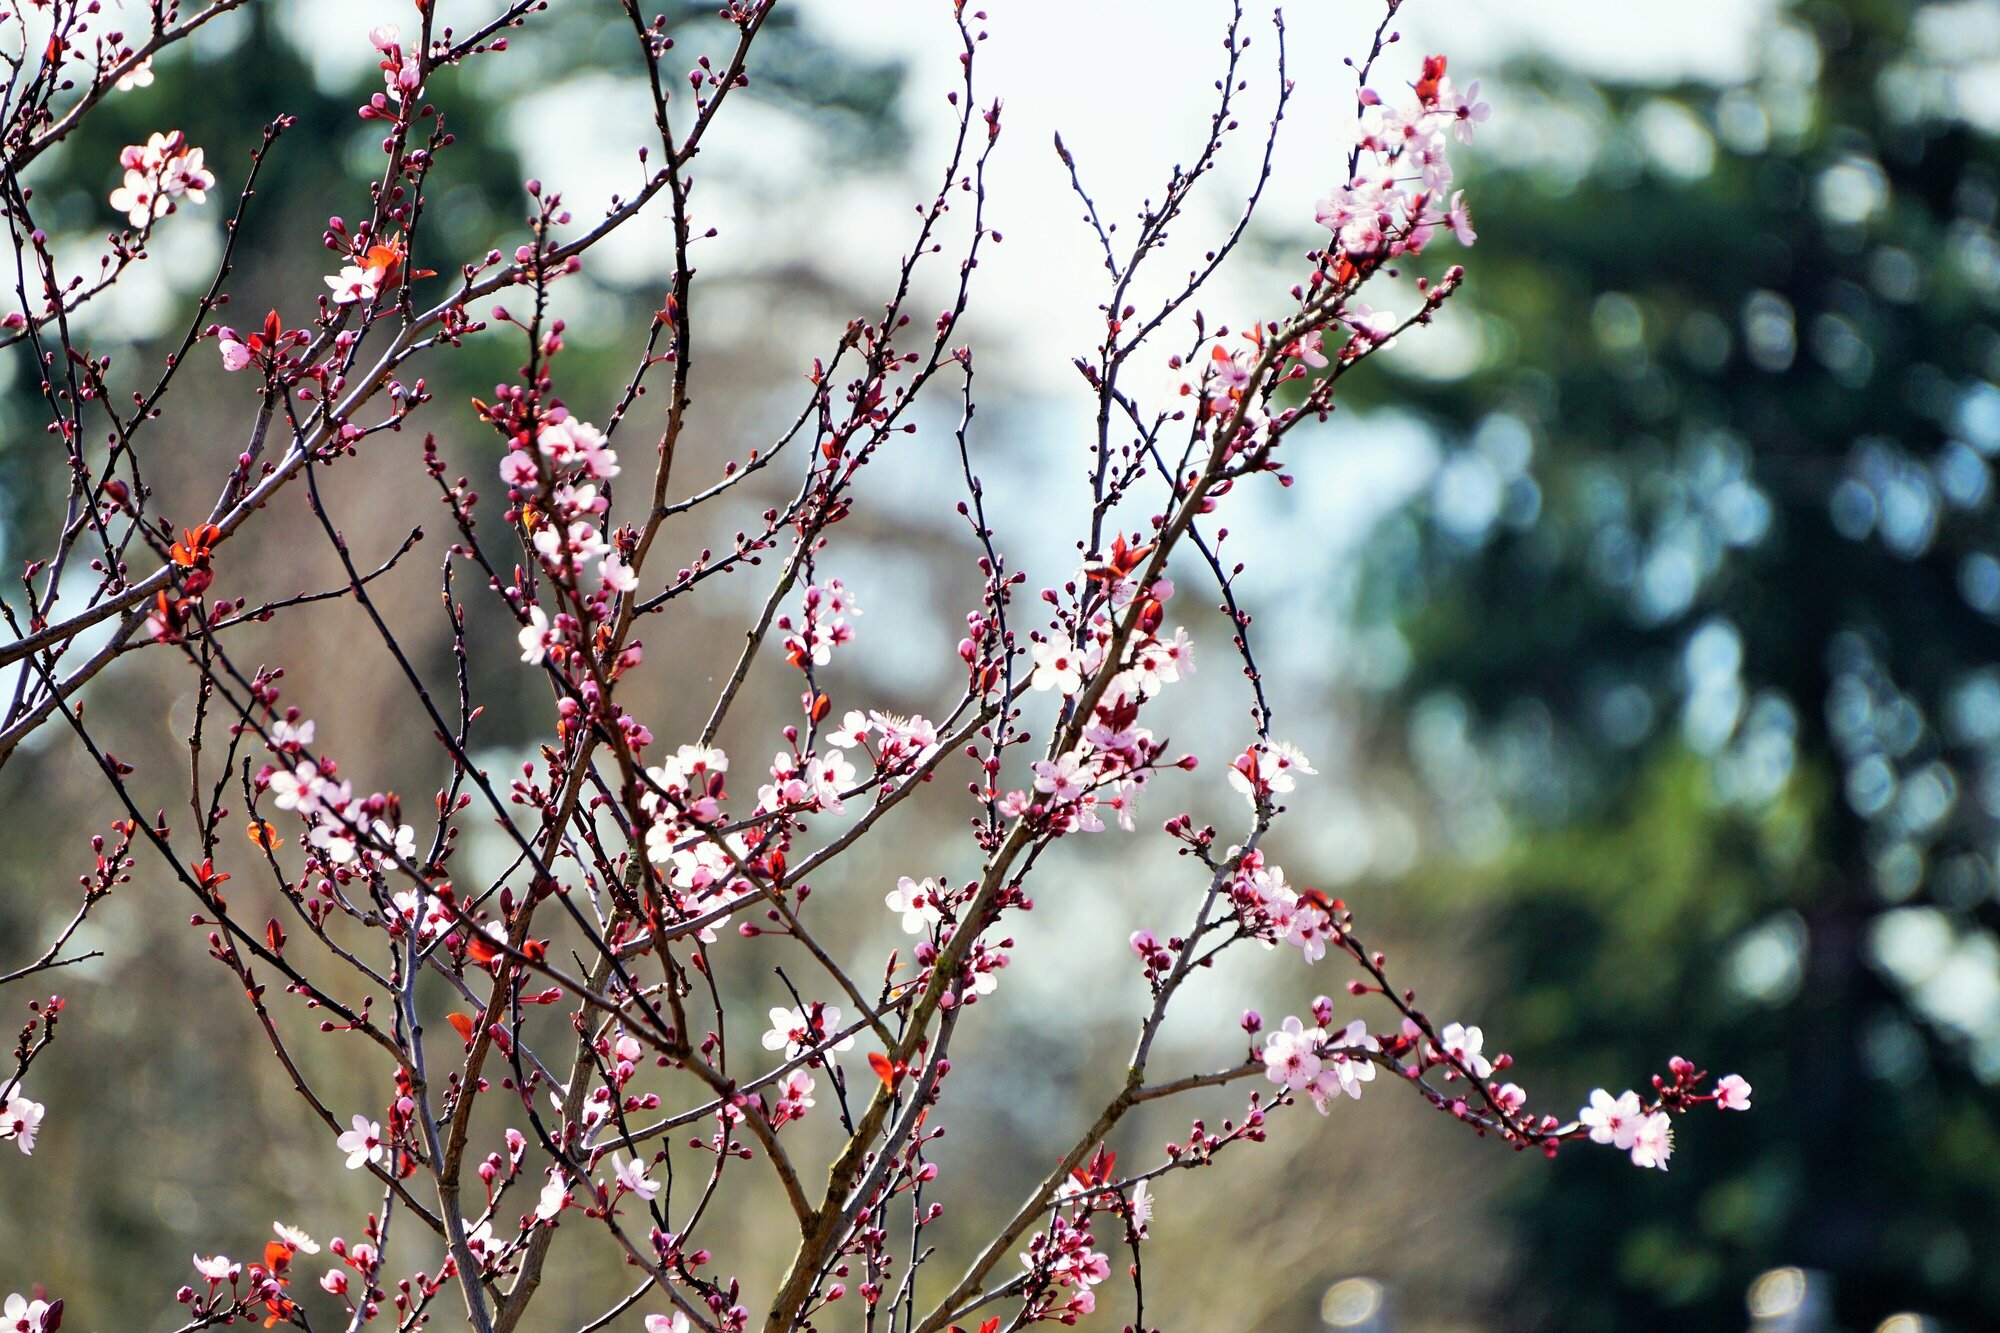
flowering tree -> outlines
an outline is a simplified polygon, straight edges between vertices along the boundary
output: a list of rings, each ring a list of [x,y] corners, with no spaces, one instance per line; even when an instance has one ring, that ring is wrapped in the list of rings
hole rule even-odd
[[[278,1224],[253,1261],[199,1255],[179,1298],[188,1330],[252,1319],[305,1327],[415,1326],[449,1309],[482,1333],[527,1328],[558,1228],[575,1226],[630,1263],[637,1285],[586,1327],[943,1330],[1075,1321],[1095,1309],[1120,1250],[1139,1329],[1155,1182],[1266,1138],[1274,1117],[1394,1082],[1477,1133],[1548,1154],[1585,1137],[1664,1170],[1674,1115],[1702,1105],[1747,1109],[1749,1086],[1675,1058],[1645,1094],[1600,1092],[1573,1118],[1534,1110],[1478,1026],[1436,1020],[1363,941],[1344,902],[1290,881],[1261,845],[1311,763],[1278,738],[1217,515],[1238,487],[1284,483],[1288,437],[1332,412],[1340,380],[1396,337],[1420,331],[1464,281],[1457,265],[1416,279],[1415,311],[1371,309],[1365,289],[1475,235],[1447,156],[1489,113],[1437,55],[1392,72],[1394,0],[1354,70],[1357,129],[1315,219],[1323,231],[1281,307],[1231,327],[1206,321],[1194,303],[1252,226],[1292,86],[1277,21],[1276,100],[1253,193],[1198,267],[1145,307],[1136,282],[1236,133],[1251,41],[1239,6],[1229,20],[1208,137],[1125,232],[1103,221],[1079,163],[1056,141],[1106,265],[1103,340],[1075,360],[1097,403],[1076,575],[1024,602],[969,441],[975,358],[962,330],[987,244],[986,172],[1003,116],[974,80],[985,15],[951,6],[962,53],[950,148],[883,305],[814,357],[790,427],[700,483],[677,473],[697,352],[693,249],[706,235],[691,166],[724,109],[757,74],[756,42],[777,0],[731,0],[732,53],[683,67],[669,23],[624,0],[621,19],[655,112],[642,187],[586,227],[536,181],[519,247],[470,257],[435,252],[426,193],[454,143],[426,89],[532,39],[546,0],[516,0],[460,33],[419,0],[410,30],[373,30],[384,86],[358,112],[382,130],[380,179],[325,230],[336,272],[249,327],[221,324],[234,248],[251,234],[254,181],[289,125],[274,120],[237,181],[176,130],[124,149],[109,204],[127,219],[90,278],[66,272],[35,220],[34,166],[98,106],[149,79],[151,58],[247,0],[152,4],[139,33],[114,32],[95,0],[42,0],[0,9],[9,90],[0,135],[19,304],[3,340],[31,347],[70,483],[63,520],[5,608],[14,681],[0,720],[0,763],[39,728],[64,728],[115,804],[67,927],[0,985],[29,985],[74,960],[75,933],[121,882],[162,868],[193,898],[195,923],[326,1136],[324,1167],[372,1176],[382,1200],[349,1241]],[[948,1194],[979,1189],[940,1170],[936,1140],[980,1111],[952,1099],[952,1044],[1009,966],[1036,966],[1009,935],[1051,847],[1076,834],[1138,835],[1141,799],[1167,800],[1199,765],[1164,739],[1169,689],[1195,670],[1191,636],[1168,619],[1178,579],[1213,588],[1233,626],[1249,722],[1222,771],[1245,805],[1229,830],[1173,813],[1158,826],[1186,864],[1179,928],[1129,938],[1147,995],[1116,1090],[981,1246],[952,1254],[932,1240]],[[823,670],[861,638],[836,539],[863,470],[917,432],[917,404],[954,403],[964,522],[983,587],[957,648],[959,690],[919,717],[832,698]],[[438,788],[423,815],[349,771],[275,666],[250,666],[234,632],[334,598],[358,607],[428,720]],[[415,468],[455,531],[438,576],[453,647],[448,682],[425,674],[371,587],[420,545],[416,535],[378,563],[355,556],[320,491],[323,476],[362,459]],[[129,390],[74,332],[72,316],[145,258],[157,226],[223,187],[238,197],[218,270],[149,384]],[[674,273],[617,402],[587,413],[558,392],[565,329],[550,296],[608,234],[661,218]],[[829,944],[813,885],[936,777],[963,784],[970,877],[901,876],[877,898],[908,947],[858,959]],[[1160,1069],[1155,1040],[1194,973],[1248,944],[1345,964],[1349,1014],[1323,995],[1273,1025],[1244,1011],[1241,1042],[1194,1069]],[[677,667],[639,632],[721,575],[776,568],[697,734],[656,737],[622,686]],[[215,501],[203,515],[162,515],[143,467],[187,362],[206,342],[234,378],[244,433],[216,459]],[[501,606],[551,710],[539,758],[503,785],[470,756],[480,719],[468,609],[481,598]],[[493,481],[454,477],[430,436],[414,465],[383,457],[431,403],[422,368],[480,339],[517,344],[521,371],[471,410],[502,451]],[[116,756],[81,692],[141,651],[185,670],[194,713],[179,771],[150,773]],[[321,592],[256,604],[232,591],[231,539],[296,490],[345,577]],[[747,1290],[703,1230],[718,1196],[775,1185],[795,1225],[791,1261],[769,1290]],[[0,1085],[0,1136],[25,1152],[64,1126],[30,1091],[65,1004],[38,997]],[[1242,1083],[1243,1110],[1137,1162],[1111,1146],[1136,1107]],[[724,549],[663,570],[659,543],[680,521],[774,475],[789,493]],[[752,670],[797,673],[798,710],[749,769],[719,746]],[[368,1106],[334,1105],[316,1089],[277,1010],[302,1007],[376,1082]],[[748,1010],[716,982],[723,954],[781,949],[811,964]],[[474,821],[500,829],[514,853],[504,874],[468,883],[458,838]],[[9,1296],[4,1328],[56,1329],[62,1300]],[[1171,367],[1178,389],[1158,407],[1128,385],[1143,362]],[[931,267],[945,268],[946,309],[915,308]],[[815,1153],[794,1126],[832,1119],[834,1151]]]

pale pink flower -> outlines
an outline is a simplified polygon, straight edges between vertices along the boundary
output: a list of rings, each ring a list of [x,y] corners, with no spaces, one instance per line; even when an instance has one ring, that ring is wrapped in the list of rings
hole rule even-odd
[[[1614,1146],[1621,1150],[1629,1150],[1634,1143],[1642,1113],[1640,1101],[1636,1093],[1628,1090],[1615,1098],[1602,1088],[1593,1091],[1589,1104],[1579,1113],[1578,1121],[1589,1129],[1592,1142]]]
[[[354,265],[346,265],[335,275],[326,277],[324,281],[333,293],[334,302],[341,305],[373,302],[380,293],[381,270]]]
[[[253,358],[250,349],[236,337],[233,330],[224,330],[218,344],[225,371],[233,373],[247,368],[251,363]]]
[[[1441,1054],[1453,1059],[1471,1071],[1473,1076],[1484,1080],[1491,1072],[1491,1063],[1483,1055],[1483,1031],[1477,1026],[1465,1026],[1455,1022],[1444,1027],[1439,1033]]]
[[[649,1178],[647,1165],[635,1158],[626,1162],[614,1155],[612,1159],[614,1178],[621,1189],[649,1202],[659,1193],[662,1184]]]
[[[524,451],[511,451],[502,459],[499,469],[500,476],[507,485],[516,489],[529,490],[538,484],[538,477],[533,459]]]
[[[569,1203],[569,1195],[560,1169],[551,1169],[539,1196],[534,1215],[537,1220],[548,1221],[556,1217]]]
[[[360,1113],[352,1116],[352,1128],[337,1137],[336,1146],[347,1154],[346,1167],[351,1170],[360,1169],[364,1164],[379,1163],[385,1155],[385,1146],[381,1136],[380,1125]]]
[[[282,1222],[273,1222],[274,1232],[278,1238],[298,1252],[310,1255],[318,1253],[321,1247],[313,1237],[301,1229]]]
[[[17,1092],[9,1095],[0,1114],[0,1141],[12,1139],[22,1155],[32,1155],[37,1133],[45,1114],[45,1107]]]
[[[193,1257],[193,1265],[197,1271],[212,1284],[228,1281],[240,1270],[226,1255],[219,1254],[205,1259],[197,1253]]]
[[[773,1007],[768,1013],[772,1026],[761,1039],[764,1050],[783,1050],[787,1059],[794,1058],[806,1050],[820,1046],[828,1036],[839,1029],[842,1011],[835,1005],[817,1006],[816,1021],[798,1008]],[[854,1047],[854,1037],[850,1034],[829,1047],[832,1051],[847,1051]]]
[[[1452,197],[1446,219],[1455,237],[1461,245],[1471,247],[1477,239],[1472,223],[1470,212],[1463,191],[1456,191]]]
[[[1032,653],[1035,667],[1031,680],[1032,688],[1039,691],[1055,688],[1065,697],[1073,695],[1080,689],[1082,677],[1080,654],[1067,645],[1052,643],[1038,643],[1033,646]]]
[[[631,593],[638,585],[638,575],[625,561],[620,553],[613,551],[605,556],[600,567],[600,574],[604,587],[618,593]]]
[[[1673,1135],[1670,1115],[1664,1111],[1657,1111],[1643,1117],[1637,1125],[1630,1150],[1632,1163],[1643,1168],[1655,1168],[1664,1171],[1673,1150]]]
[[[1073,800],[1086,792],[1089,777],[1078,755],[1073,751],[1059,755],[1055,761],[1036,761],[1033,766],[1036,789],[1051,796],[1058,803]]]
[[[1741,1075],[1731,1074],[1724,1077],[1717,1085],[1717,1105],[1719,1109],[1745,1111],[1751,1109],[1752,1087]]]
[[[521,650],[521,661],[531,665],[539,665],[544,661],[553,637],[548,616],[540,607],[532,606],[527,609],[529,624],[519,630],[517,637]]]
[[[778,1099],[773,1112],[773,1127],[801,1117],[817,1103],[813,1097],[814,1081],[805,1068],[791,1070],[778,1084]]]
[[[31,1301],[18,1294],[10,1294],[0,1308],[0,1329],[4,1329],[6,1333],[44,1333],[50,1308],[48,1302],[38,1299]]]
[[[1133,1226],[1138,1235],[1143,1238],[1147,1236],[1149,1224],[1154,1212],[1154,1201],[1150,1193],[1148,1181],[1141,1180],[1134,1189],[1130,1199],[1130,1213]]]
[[[885,901],[890,910],[901,914],[903,931],[912,935],[927,935],[941,918],[939,903],[939,887],[935,880],[928,878],[918,881],[905,876],[899,879],[898,887],[887,895]]]
[[[1282,1028],[1268,1032],[1262,1057],[1270,1081],[1293,1090],[1305,1089],[1320,1074],[1322,1062],[1315,1048],[1325,1034],[1318,1028],[1305,1029],[1297,1016],[1285,1018]]]
[[[1491,105],[1478,100],[1480,84],[1476,79],[1470,83],[1462,93],[1453,87],[1448,77],[1439,82],[1438,110],[1452,119],[1451,131],[1460,142],[1470,144],[1473,138],[1473,127],[1488,120],[1491,114]]]

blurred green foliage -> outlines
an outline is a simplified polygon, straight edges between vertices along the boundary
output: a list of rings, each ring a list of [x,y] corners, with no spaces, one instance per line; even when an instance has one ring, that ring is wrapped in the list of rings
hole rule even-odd
[[[1479,357],[1466,373],[1409,359],[1373,391],[1429,416],[1448,445],[1435,484],[1377,543],[1368,607],[1407,636],[1414,662],[1400,697],[1407,752],[1474,869],[1432,874],[1427,899],[1447,909],[1471,893],[1499,896],[1504,964],[1491,1025],[1521,1060],[1530,1091],[1571,1099],[1612,1070],[1636,1079],[1675,1050],[1753,1081],[1755,1113],[1687,1121],[1670,1175],[1639,1179],[1619,1155],[1581,1147],[1513,1201],[1526,1253],[1509,1328],[1739,1328],[1755,1276],[1791,1264],[1820,1275],[1786,1328],[1868,1329],[1904,1310],[1968,1331],[2000,1322],[2000,916],[1993,863],[2000,812],[2000,584],[1992,459],[2000,452],[2000,248],[1994,230],[2000,158],[1974,79],[1996,56],[1992,4],[1914,6],[1846,1],[1793,6],[1764,39],[1755,76],[1742,87],[1594,87],[1548,67],[1517,70],[1504,112],[1519,128],[1470,188],[1481,234],[1464,311]]]

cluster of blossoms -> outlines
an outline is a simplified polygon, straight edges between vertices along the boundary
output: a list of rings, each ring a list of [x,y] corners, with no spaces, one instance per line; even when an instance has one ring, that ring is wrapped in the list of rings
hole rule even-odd
[[[1738,1111],[1750,1109],[1752,1088],[1739,1074],[1726,1075],[1709,1094],[1699,1091],[1706,1074],[1678,1056],[1670,1061],[1670,1076],[1654,1078],[1655,1098],[1650,1104],[1630,1090],[1615,1097],[1599,1088],[1573,1122],[1565,1125],[1557,1117],[1523,1115],[1528,1093],[1516,1083],[1486,1081],[1512,1063],[1504,1054],[1490,1060],[1484,1053],[1485,1039],[1480,1027],[1451,1023],[1434,1034],[1407,1016],[1398,1034],[1372,1036],[1360,1019],[1331,1032],[1332,1002],[1323,995],[1313,1002],[1314,1027],[1293,1016],[1266,1034],[1260,1057],[1269,1080],[1290,1092],[1305,1092],[1322,1115],[1340,1093],[1356,1099],[1379,1065],[1428,1090],[1438,1105],[1523,1143],[1538,1142],[1551,1155],[1560,1141],[1582,1137],[1629,1153],[1635,1166],[1665,1170],[1673,1150],[1672,1115],[1703,1104]],[[1483,1112],[1465,1097],[1448,1097],[1423,1083],[1435,1071],[1446,1085],[1467,1077],[1482,1086]],[[1254,1034],[1262,1025],[1255,1012],[1245,1016],[1244,1027]]]
[[[1059,1212],[1054,1216],[1048,1231],[1034,1235],[1020,1260],[1042,1290],[1030,1300],[1031,1318],[1071,1324],[1096,1310],[1095,1288],[1110,1276],[1109,1258],[1096,1247],[1096,1239],[1082,1224]]]
[[[500,466],[500,475],[515,496],[523,498],[521,513],[534,552],[543,569],[566,587],[581,589],[588,567],[597,566],[596,607],[602,611],[613,598],[637,588],[637,576],[629,563],[631,533],[604,534],[603,517],[610,505],[598,486],[620,474],[617,456],[601,431],[557,405],[549,410],[532,432],[518,432]],[[559,657],[579,625],[561,612],[553,620],[541,606],[529,606],[519,637],[523,662],[536,663]],[[621,667],[638,663],[634,656]]]
[[[1488,119],[1491,107],[1478,100],[1479,85],[1476,81],[1460,92],[1448,77],[1443,55],[1425,59],[1421,78],[1413,85],[1414,101],[1393,108],[1371,89],[1360,94],[1364,109],[1357,135],[1355,175],[1316,207],[1316,220],[1332,232],[1338,252],[1351,263],[1377,262],[1422,252],[1440,226],[1447,226],[1461,244],[1470,246],[1476,238],[1462,190],[1453,194],[1447,207],[1439,207],[1453,175],[1447,152],[1448,136],[1470,144],[1474,126]]]
[[[1315,963],[1323,958],[1328,944],[1338,938],[1335,914],[1341,909],[1338,900],[1331,900],[1316,890],[1299,890],[1287,882],[1283,868],[1269,861],[1258,849],[1232,853],[1236,868],[1228,883],[1233,912],[1243,932],[1271,947],[1284,942],[1300,949],[1306,962]]]
[[[16,1088],[10,1088],[4,1098],[0,1100],[0,1142],[12,1141],[23,1155],[32,1155],[38,1130],[45,1115],[45,1105],[29,1099]]]
[[[1479,100],[1476,80],[1461,92],[1446,73],[1446,58],[1427,56],[1409,102],[1393,108],[1372,87],[1360,89],[1361,114],[1354,139],[1348,180],[1315,206],[1315,221],[1331,233],[1320,277],[1345,294],[1386,263],[1420,254],[1444,226],[1458,243],[1469,248],[1477,239],[1463,191],[1444,197],[1453,176],[1447,153],[1449,139],[1470,144],[1474,127],[1490,118],[1491,108]],[[1264,327],[1243,332],[1243,346],[1233,351],[1218,341],[1212,345],[1199,382],[1181,382],[1179,396],[1199,395],[1205,414],[1221,418],[1239,412],[1245,429],[1258,424],[1246,396],[1258,387],[1256,368],[1266,348]],[[1328,313],[1328,323],[1345,330],[1348,342],[1335,355],[1349,362],[1391,339],[1401,323],[1395,314],[1345,296]],[[1312,328],[1276,350],[1295,376],[1330,365],[1325,328]]]
[[[1628,1152],[1635,1166],[1665,1170],[1674,1147],[1671,1111],[1706,1102],[1724,1110],[1747,1111],[1751,1108],[1752,1087],[1741,1075],[1731,1074],[1719,1080],[1713,1093],[1701,1094],[1695,1090],[1702,1076],[1691,1063],[1676,1056],[1670,1063],[1673,1080],[1655,1079],[1657,1101],[1645,1104],[1638,1093],[1628,1090],[1614,1097],[1602,1088],[1595,1090],[1577,1118],[1593,1142]]]
[[[323,278],[335,306],[369,307],[384,295],[399,288],[407,278],[434,276],[429,270],[407,271],[407,243],[401,235],[378,235],[372,223],[364,222],[350,235],[342,218],[331,218],[323,244],[347,260],[338,273]]]
[[[775,626],[785,634],[784,648],[788,662],[802,669],[808,663],[815,667],[824,666],[831,662],[833,648],[851,642],[855,631],[846,617],[862,615],[850,591],[836,578],[823,585],[810,585],[804,594],[802,615],[796,623],[789,615],[779,617]]]
[[[759,847],[770,834],[771,825],[758,823],[738,832],[716,833],[726,795],[724,785],[730,761],[721,749],[685,744],[660,764],[646,770],[647,787],[639,801],[648,821],[644,837],[648,860],[665,870],[666,885],[674,892],[675,906],[688,919],[726,908],[731,885],[740,885],[740,872],[755,855],[753,838]],[[712,929],[702,932],[705,940],[715,939]]]
[[[1120,669],[1106,680],[1077,746],[1049,759],[1035,761],[1033,790],[1009,790],[999,800],[999,811],[1008,818],[1026,818],[1056,834],[1070,831],[1099,832],[1106,827],[1100,810],[1110,810],[1123,830],[1134,830],[1136,803],[1154,769],[1162,766],[1162,746],[1138,720],[1139,710],[1166,686],[1194,672],[1192,645],[1184,629],[1160,635],[1165,604],[1175,591],[1170,580],[1161,578],[1142,588],[1136,574],[1152,546],[1129,542],[1120,534],[1107,560],[1081,571],[1087,585],[1103,590],[1071,643],[1044,641],[1034,645],[1031,684],[1036,691],[1056,690],[1068,701],[1083,692],[1086,682],[1102,677],[1106,655],[1117,641],[1119,614],[1138,602],[1136,626],[1123,645]],[[1164,765],[1192,770],[1196,761],[1186,756]]]
[[[306,825],[305,841],[332,865],[365,874],[382,873],[413,861],[417,854],[415,828],[400,820],[400,802],[393,794],[377,793],[356,797],[351,783],[339,777],[337,763],[323,756],[313,757],[307,751],[315,730],[313,722],[293,719],[270,728],[268,742],[275,760],[256,775],[259,786],[271,793],[278,809],[295,813]],[[277,845],[275,832],[261,822],[252,825],[252,840],[272,849]],[[415,922],[415,894],[407,904],[397,902]]]
[[[239,1263],[223,1253],[205,1258],[198,1253],[192,1256],[193,1267],[206,1284],[205,1294],[185,1285],[179,1292],[179,1300],[201,1318],[202,1323],[232,1323],[240,1314],[263,1315],[266,1328],[294,1320],[299,1310],[288,1294],[293,1259],[300,1254],[317,1254],[321,1248],[307,1233],[282,1223],[274,1223],[275,1239],[265,1244],[262,1262]]]
[[[916,770],[934,755],[939,742],[936,726],[921,715],[902,716],[873,711],[850,710],[844,714],[840,727],[828,737],[829,743],[845,750],[861,749],[872,759],[878,774],[899,775]]]
[[[914,879],[904,875],[885,897],[885,905],[898,916],[903,933],[923,937],[914,950],[918,962],[927,967],[939,958],[938,942],[948,942],[959,926],[957,911],[972,890],[957,894],[935,878]],[[976,941],[964,957],[956,985],[949,993],[951,1004],[972,1003],[997,991],[998,973],[1010,964],[1010,939],[992,943]]]
[[[189,144],[181,130],[153,134],[145,145],[128,145],[121,153],[120,164],[125,173],[122,185],[112,191],[109,202],[114,210],[125,213],[132,227],[144,227],[175,210],[177,199],[184,198],[195,205],[205,202],[205,191],[215,185],[215,176],[204,168],[204,150]]]
[[[1358,1101],[1362,1084],[1374,1080],[1376,1067],[1369,1057],[1381,1053],[1381,1042],[1368,1033],[1365,1022],[1356,1018],[1334,1035],[1324,1026],[1305,1027],[1298,1017],[1287,1017],[1279,1028],[1267,1034],[1265,1047],[1261,1055],[1270,1081],[1293,1091],[1306,1091],[1320,1114],[1327,1114],[1334,1099],[1343,1094]],[[1315,1006],[1316,1017],[1322,1011],[1330,1013],[1330,1003],[1323,997]]]
[[[381,64],[387,97],[394,102],[402,102],[421,88],[423,79],[422,59],[419,51],[404,46],[399,25],[391,23],[378,26],[369,33],[369,40],[382,57]]]

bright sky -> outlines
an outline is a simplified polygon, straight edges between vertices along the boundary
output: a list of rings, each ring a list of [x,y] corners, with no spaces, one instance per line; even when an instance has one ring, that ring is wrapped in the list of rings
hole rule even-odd
[[[974,440],[1011,549],[1067,558],[1064,521],[1080,502],[1090,395],[1069,363],[1101,337],[1102,260],[1050,140],[1059,128],[1106,220],[1124,221],[1202,146],[1215,93],[1228,0],[982,0],[990,39],[979,52],[979,100],[1005,99],[1004,133],[989,174],[990,221],[1006,240],[987,249],[976,277],[972,324],[987,406]],[[910,71],[904,114],[916,137],[909,164],[900,171],[828,185],[814,139],[771,109],[740,102],[719,120],[701,168],[700,219],[722,229],[699,257],[708,277],[810,261],[862,293],[886,292],[914,226],[913,206],[930,197],[956,121],[944,95],[958,84],[957,40],[947,0],[790,0],[822,36],[867,58],[901,57]],[[1439,445],[1411,420],[1341,416],[1313,441],[1300,486],[1257,496],[1238,516],[1231,548],[1253,571],[1243,590],[1254,607],[1283,595],[1324,628],[1309,635],[1276,636],[1261,647],[1282,717],[1328,773],[1316,809],[1328,875],[1392,869],[1410,850],[1389,812],[1338,795],[1340,724],[1325,707],[1329,644],[1357,639],[1339,631],[1342,558],[1389,512],[1435,483]],[[1461,84],[1523,52],[1544,51],[1594,76],[1667,83],[1691,77],[1729,83],[1746,76],[1775,0],[1680,0],[1672,5],[1606,4],[1599,0],[1410,0],[1375,85],[1387,93],[1408,83],[1425,51],[1445,51]],[[1275,256],[1241,255],[1200,300],[1210,322],[1240,327],[1282,311],[1314,233],[1313,204],[1335,184],[1354,86],[1341,58],[1361,50],[1380,8],[1373,0],[1296,0],[1287,6],[1289,67],[1297,86],[1262,214],[1265,235],[1286,242]],[[644,99],[633,82],[609,72],[584,74],[552,87],[518,83],[516,118],[531,165],[586,220],[640,178],[634,150],[651,135]],[[1253,177],[1276,86],[1269,0],[1256,0],[1233,148],[1152,268],[1162,283],[1182,278],[1234,221]],[[351,0],[291,11],[309,30],[316,59],[349,74],[371,59],[365,25],[406,14],[408,0]],[[668,257],[653,228],[634,228],[594,252],[589,271],[653,286],[665,281]],[[920,448],[883,474],[897,483],[876,502],[930,504],[957,484]],[[796,327],[764,328],[769,311],[737,311],[752,336],[773,339],[773,367],[782,371],[815,353]],[[1484,152],[1510,133],[1537,132],[1488,78],[1484,95],[1495,105]],[[918,317],[944,307],[957,253],[950,238],[930,286],[919,286]],[[887,632],[896,597],[869,599],[871,632]],[[1133,369],[1165,386],[1166,342]],[[489,0],[445,0],[449,20],[490,12]],[[1449,317],[1421,335],[1430,352],[1456,338]],[[888,573],[856,563],[852,578],[876,595]],[[1234,701],[1212,712],[1221,726],[1241,727]],[[1059,581],[1068,570],[1030,565],[1031,581]],[[1407,311],[1409,293],[1371,302]],[[1158,286],[1138,296],[1143,310],[1163,294]],[[562,299],[587,299],[581,284]]]
[[[1214,0],[989,0],[980,78],[986,95],[1005,98],[1006,139],[994,165],[995,222],[1008,237],[983,274],[986,317],[1004,329],[1031,330],[1040,346],[1082,351],[1096,330],[1090,293],[1100,290],[1102,267],[1050,142],[1060,129],[1108,221],[1127,216],[1162,183],[1174,163],[1191,159],[1204,136],[1228,5]],[[1751,69],[1754,36],[1770,15],[1773,0],[1690,0],[1672,5],[1605,4],[1587,0],[1410,0],[1398,25],[1406,40],[1391,50],[1374,82],[1388,90],[1408,81],[1423,51],[1445,50],[1462,82],[1520,52],[1546,51],[1593,75],[1664,82],[1692,76],[1728,83]],[[1300,218],[1301,250],[1311,226],[1312,203],[1333,185],[1333,129],[1352,117],[1352,77],[1338,62],[1361,49],[1381,10],[1376,4],[1317,2],[1285,6],[1291,71],[1298,90],[1276,165],[1265,221]],[[956,79],[956,39],[942,0],[799,0],[813,28],[862,54],[903,54],[912,72],[906,115],[921,133],[919,159],[937,159],[951,126],[942,97]],[[1226,227],[1249,180],[1275,85],[1268,4],[1250,5],[1249,87],[1235,156],[1197,218],[1216,229]],[[1046,386],[1069,376],[1065,356],[1050,356],[1045,367],[1019,366],[1023,381]],[[1218,295],[1255,301],[1263,314],[1289,275],[1270,293],[1226,286]],[[875,246],[880,233],[870,225],[849,232],[860,244]],[[1506,102],[1495,96],[1495,131],[1505,132]],[[1212,318],[1250,314],[1211,305]],[[908,204],[898,198],[881,220],[886,223]]]

